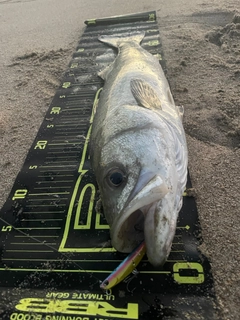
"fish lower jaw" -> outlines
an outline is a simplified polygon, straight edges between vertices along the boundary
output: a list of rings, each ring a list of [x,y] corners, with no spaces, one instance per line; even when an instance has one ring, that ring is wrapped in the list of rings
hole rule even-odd
[[[132,252],[144,239],[144,216],[143,212],[139,209],[138,209],[131,213],[130,213],[128,217],[122,222],[116,223],[110,230],[112,242],[113,247],[119,252],[128,253]]]
[[[141,242],[145,240],[145,234],[144,236],[145,228],[145,219],[148,214],[148,208],[155,204],[153,203],[149,204],[149,205],[141,207],[132,212],[128,212],[127,218],[123,219],[119,219],[110,229],[111,236],[112,242],[113,247],[118,251],[125,253],[129,253],[133,251]]]
[[[145,183],[141,182],[141,188],[137,188],[138,192],[136,194],[134,191],[128,203],[125,207],[123,211],[117,216],[110,229],[112,244],[118,251],[123,252],[129,253],[138,246],[140,242],[144,241],[145,218],[149,213],[149,208],[159,203],[169,194],[169,190],[163,178],[159,175],[154,175],[151,179]]]
[[[156,205],[154,204],[150,207],[146,216],[145,217],[144,230],[146,249],[149,262],[154,266],[158,267],[164,264],[168,257],[170,253],[173,240],[175,235],[177,219],[178,215],[178,211],[171,200],[171,195],[168,196],[161,201],[161,203]]]
[[[160,205],[161,200],[142,207],[130,213],[124,221],[118,225],[116,224],[114,228],[111,228],[111,238],[113,247],[118,251],[125,253],[130,253],[143,241],[145,241],[146,247],[146,251],[149,262],[156,267],[160,266],[164,264],[170,252],[172,241],[175,231],[173,232],[169,229],[170,222],[165,216],[160,223],[161,227],[158,226],[159,222],[156,213]]]

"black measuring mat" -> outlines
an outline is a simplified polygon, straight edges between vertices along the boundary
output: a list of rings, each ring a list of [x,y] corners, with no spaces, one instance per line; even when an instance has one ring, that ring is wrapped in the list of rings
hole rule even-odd
[[[23,166],[17,177],[11,192],[0,213],[0,258],[0,313],[1,319],[22,320],[46,320],[149,319],[214,319],[215,301],[212,276],[209,261],[196,249],[201,242],[200,226],[194,198],[185,194],[171,253],[163,267],[156,269],[151,266],[145,257],[138,266],[138,274],[134,274],[108,292],[101,291],[99,285],[119,264],[127,256],[116,251],[111,246],[108,226],[102,214],[96,211],[96,203],[99,196],[94,175],[90,166],[88,149],[94,110],[104,81],[98,77],[97,72],[114,60],[117,51],[98,41],[98,35],[119,34],[140,30],[146,31],[142,47],[157,57],[165,70],[165,68],[155,11],[145,13],[86,21],[87,26],[74,53],[61,85],[57,91]],[[192,187],[189,178],[187,188]]]

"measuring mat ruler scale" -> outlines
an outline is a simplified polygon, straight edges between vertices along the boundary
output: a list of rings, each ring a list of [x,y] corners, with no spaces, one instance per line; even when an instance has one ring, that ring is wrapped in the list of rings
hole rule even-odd
[[[165,71],[164,59],[155,11],[138,14],[86,21],[86,28],[79,42],[60,87],[57,91],[21,170],[17,177],[11,192],[0,213],[0,295],[0,319],[21,320],[46,320],[147,319],[215,319],[215,297],[209,260],[196,249],[201,241],[201,232],[194,198],[185,195],[170,255],[163,267],[153,268],[144,255],[136,270],[109,291],[101,290],[100,284],[117,268],[127,255],[117,252],[111,245],[108,225],[103,215],[98,208],[99,195],[94,174],[90,165],[89,147],[93,118],[103,85],[103,80],[96,74],[115,59],[118,51],[97,40],[100,35],[116,35],[137,31],[145,31],[145,36],[140,46],[156,56]],[[189,176],[187,188],[191,187]]]

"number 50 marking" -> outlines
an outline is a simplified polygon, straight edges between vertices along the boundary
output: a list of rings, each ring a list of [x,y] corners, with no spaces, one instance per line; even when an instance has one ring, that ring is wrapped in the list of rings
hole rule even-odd
[[[200,284],[204,282],[204,271],[202,266],[200,263],[192,262],[186,262],[182,263],[178,262],[180,263],[175,263],[173,266],[173,277],[176,282],[180,284]],[[184,272],[186,274],[187,272],[191,273],[191,271],[196,271],[197,275],[195,276],[191,275],[189,276],[185,275],[181,275],[181,272]]]

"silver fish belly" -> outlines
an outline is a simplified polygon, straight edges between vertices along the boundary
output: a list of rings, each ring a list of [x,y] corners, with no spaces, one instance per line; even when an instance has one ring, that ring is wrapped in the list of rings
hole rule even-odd
[[[90,148],[91,163],[94,170],[99,188],[105,216],[110,226],[110,232],[112,244],[119,252],[131,252],[141,241],[145,240],[148,259],[155,266],[163,264],[169,255],[176,228],[178,213],[182,205],[182,195],[185,188],[187,177],[187,163],[188,159],[185,135],[182,123],[182,110],[175,106],[169,86],[158,60],[141,47],[140,43],[144,37],[143,32],[121,37],[101,36],[99,40],[119,49],[118,54],[113,63],[99,74],[105,81],[93,121]]]

